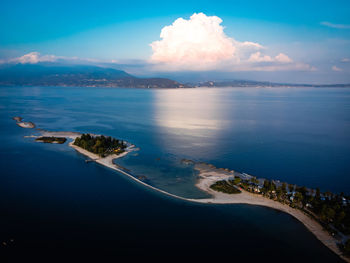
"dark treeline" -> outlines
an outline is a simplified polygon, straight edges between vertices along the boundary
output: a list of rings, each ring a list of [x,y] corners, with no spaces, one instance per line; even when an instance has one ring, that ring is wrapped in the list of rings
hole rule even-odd
[[[62,144],[66,142],[66,138],[62,137],[48,137],[44,136],[42,137],[36,138],[36,141],[47,143],[55,143]]]

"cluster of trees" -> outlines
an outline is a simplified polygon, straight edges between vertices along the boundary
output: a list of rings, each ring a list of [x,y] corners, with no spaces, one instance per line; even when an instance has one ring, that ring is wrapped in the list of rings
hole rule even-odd
[[[223,181],[218,181],[211,185],[210,188],[216,191],[223,192],[223,193],[232,194],[241,193],[241,191],[235,187],[231,180],[230,181],[222,180]]]
[[[343,201],[344,194],[337,195],[329,192],[321,193],[319,187],[316,190],[308,189],[304,186],[288,185],[288,190],[294,194],[288,194],[285,182],[279,188],[272,182],[265,180],[262,191],[276,197],[278,201],[289,202],[290,206],[303,209],[307,207],[311,211],[318,216],[321,221],[325,223],[331,223],[338,229],[345,233],[350,233],[350,208],[348,204]]]
[[[235,176],[233,180],[229,180],[229,182],[242,188],[247,191],[252,192],[256,192],[253,189],[257,187],[259,183],[258,179],[255,177],[253,177],[249,180],[242,180],[239,176]]]
[[[274,182],[273,181],[265,180],[264,181],[262,191],[265,193],[270,193],[268,192],[276,191],[276,186]]]
[[[350,208],[349,204],[343,202],[344,194],[336,195],[327,192],[323,194],[322,198],[318,189],[316,195],[309,200],[312,206],[311,210],[318,215],[319,219],[323,222],[328,224],[332,224],[338,230],[345,234],[350,234]]]
[[[319,187],[315,190],[306,188],[305,186],[298,186],[291,184],[287,185],[290,192],[288,195],[286,184],[284,183],[278,187],[271,181],[265,180],[262,190],[263,194],[280,202],[289,204],[292,207],[312,212],[322,224],[325,228],[332,232],[336,230],[348,235],[350,234],[350,206],[348,202],[349,198],[342,193],[340,195],[329,192],[321,193]],[[344,252],[350,254],[350,244],[348,241],[343,247]]]
[[[306,205],[307,201],[307,196],[308,191],[306,187],[299,187],[292,184],[289,184],[287,189],[287,184],[283,182],[282,184],[278,186],[272,181],[265,179],[264,182],[262,189],[262,194],[269,198],[273,199],[282,203],[288,204],[293,207],[300,208],[301,208]],[[289,189],[289,194],[288,192]]]
[[[236,175],[234,179],[226,181],[220,181],[211,186],[212,189],[227,193],[235,192],[237,189],[232,187],[236,185],[250,192],[257,192],[269,198],[302,210],[316,217],[319,222],[327,229],[332,232],[339,231],[346,235],[350,235],[350,203],[349,205],[350,196],[345,196],[342,192],[340,195],[329,192],[321,193],[319,187],[315,190],[306,188],[305,186],[300,186],[284,183],[276,185],[275,181],[266,180],[265,178],[263,185],[259,184],[259,180],[253,176],[250,180],[244,180]],[[350,239],[340,246],[345,254],[350,255]]]
[[[125,148],[127,147],[124,141],[119,140],[108,136],[106,137],[102,135],[100,136],[92,136],[89,134],[82,134],[81,137],[77,137],[74,142],[73,144],[93,153],[97,154],[103,157],[109,154],[116,153],[120,153],[124,152]]]
[[[268,198],[290,205],[292,207],[312,212],[320,221],[325,227],[331,225],[338,230],[345,234],[350,234],[350,206],[348,202],[349,197],[345,197],[343,193],[339,195],[334,194],[330,192],[321,193],[319,188],[315,190],[306,188],[305,186],[298,186],[296,185],[283,183],[278,186],[272,181],[265,179],[262,187],[259,187],[259,182],[254,176],[249,180],[242,180],[240,177],[237,176],[232,180],[227,181],[231,184],[236,185],[248,191],[253,192],[258,186],[261,194]],[[227,186],[222,183],[218,186],[222,189]]]

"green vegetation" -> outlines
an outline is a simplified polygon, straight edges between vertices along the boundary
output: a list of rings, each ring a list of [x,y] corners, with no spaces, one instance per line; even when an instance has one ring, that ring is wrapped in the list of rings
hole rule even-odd
[[[210,188],[216,191],[217,191],[229,194],[234,194],[241,193],[241,191],[234,186],[231,181],[221,180],[223,181],[218,181],[211,185]]]
[[[47,143],[55,143],[62,144],[66,142],[66,138],[62,137],[44,137],[46,136],[42,137],[36,138],[36,141]]]
[[[106,137],[102,135],[100,136],[92,136],[89,134],[82,134],[81,137],[77,137],[74,142],[73,144],[82,148],[90,152],[97,154],[102,157],[104,157],[110,154],[119,154],[125,151],[125,149],[127,146],[123,141],[110,137]]]
[[[348,203],[342,198],[344,198],[343,194],[335,195],[325,193],[319,197],[307,196],[307,200],[311,205],[310,210],[316,214],[321,222],[327,225],[331,224],[333,226],[338,230],[347,235],[350,235],[350,207]],[[345,200],[349,200],[349,198],[345,198]]]
[[[257,185],[259,182],[257,178],[256,177],[252,177],[250,180],[251,183]]]
[[[241,182],[241,178],[237,176],[236,175],[232,183],[236,185],[237,185]]]
[[[253,176],[248,180],[236,175],[234,178],[227,181],[218,181],[210,187],[214,190],[226,193],[239,193],[238,187],[248,192],[262,195],[267,198],[271,199],[300,210],[308,214],[318,222],[333,235],[338,234],[341,236],[350,236],[350,197],[343,194],[334,194],[328,191],[322,193],[319,188],[315,189],[310,189],[304,186],[300,186],[292,184],[283,183],[276,181],[264,179],[263,183]],[[340,245],[340,247],[345,254],[350,256],[350,239],[346,239]]]
[[[265,180],[263,186],[262,190],[263,190],[264,193],[275,192],[276,190],[276,186],[274,182],[273,181]]]

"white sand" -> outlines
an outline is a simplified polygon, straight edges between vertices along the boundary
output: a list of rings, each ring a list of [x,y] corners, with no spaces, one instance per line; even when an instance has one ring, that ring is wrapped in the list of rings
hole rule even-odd
[[[99,156],[73,144],[73,142],[70,142],[69,145],[80,153],[88,157],[92,160],[100,164],[110,168],[119,172],[127,176],[137,182],[145,186],[158,192],[160,192],[164,194],[178,199],[190,201],[194,201],[197,199],[188,199],[175,195],[154,187],[140,180],[116,166],[113,162],[114,159],[120,158],[125,156],[132,151],[134,151],[138,149],[133,147],[135,146],[133,145],[129,146],[126,150],[126,151],[119,155],[113,154],[103,158],[99,157]]]
[[[16,124],[21,127],[24,128],[35,128],[35,124],[31,122],[17,122]]]

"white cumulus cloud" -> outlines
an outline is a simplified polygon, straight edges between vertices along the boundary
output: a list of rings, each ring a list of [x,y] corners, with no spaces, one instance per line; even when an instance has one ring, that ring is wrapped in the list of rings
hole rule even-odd
[[[19,57],[10,59],[9,62],[16,63],[27,64],[35,64],[41,62],[52,62],[57,60],[59,58],[53,55],[42,55],[38,52],[32,52]]]
[[[275,58],[275,61],[282,63],[289,63],[293,62],[292,59],[291,59],[286,55],[282,53],[278,54]]]
[[[278,53],[275,56],[266,54],[266,48],[258,43],[248,41],[240,42],[231,37],[227,36],[222,25],[222,19],[216,16],[208,16],[203,13],[194,13],[188,20],[181,18],[176,19],[171,25],[163,27],[160,36],[161,40],[155,41],[150,44],[153,52],[150,60],[156,70],[162,70],[166,71],[177,70],[224,70],[228,71],[253,70],[269,70],[299,70],[302,68],[306,70],[312,69],[309,65],[300,63],[293,63],[293,60],[284,53]]]
[[[248,62],[258,63],[261,62],[273,62],[286,63],[290,63],[293,61],[288,56],[282,53],[281,53],[274,57],[272,57],[268,55],[262,55],[260,51],[257,52],[252,54],[251,54],[248,60]]]
[[[219,61],[233,59],[237,51],[237,47],[233,43],[233,39],[226,36],[221,25],[222,20],[216,16],[209,17],[202,13],[197,14],[195,13],[187,20],[179,18],[169,26],[165,26],[161,31],[160,37],[162,40],[151,43],[153,54],[150,61],[175,65],[177,67],[190,67],[194,66],[198,68],[215,65],[214,64]],[[200,61],[200,66],[197,62]]]
[[[261,52],[258,51],[258,52],[251,54],[248,60],[250,62],[271,62],[274,60],[270,57],[272,56],[265,55],[262,55]]]

